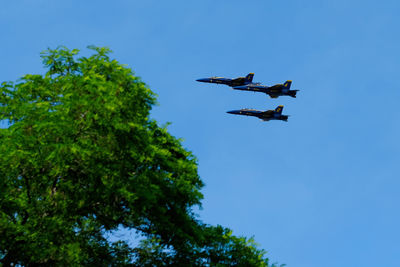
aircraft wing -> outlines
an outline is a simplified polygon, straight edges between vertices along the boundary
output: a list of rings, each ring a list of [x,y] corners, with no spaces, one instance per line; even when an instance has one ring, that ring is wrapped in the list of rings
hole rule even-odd
[[[268,111],[264,111],[263,114],[266,115],[272,116],[274,114],[274,110],[266,110]]]
[[[272,93],[268,94],[271,98],[278,98],[279,96],[280,95],[270,94]]]

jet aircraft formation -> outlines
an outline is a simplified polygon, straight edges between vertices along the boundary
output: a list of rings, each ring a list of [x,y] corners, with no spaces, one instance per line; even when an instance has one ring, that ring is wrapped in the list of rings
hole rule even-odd
[[[296,98],[296,95],[299,90],[290,90],[292,82],[290,79],[283,84],[278,84],[271,86],[262,85],[261,83],[253,83],[254,73],[250,73],[245,77],[239,77],[234,79],[221,77],[214,77],[198,79],[197,81],[200,82],[222,84],[230,86],[233,89],[238,90],[258,92],[266,93],[268,95],[272,98],[277,98],[280,96],[290,96]],[[228,111],[227,113],[239,115],[254,116],[264,121],[275,120],[280,120],[287,121],[289,116],[290,115],[282,115],[283,106],[279,105],[275,110],[270,110],[262,111],[251,109],[245,109]]]

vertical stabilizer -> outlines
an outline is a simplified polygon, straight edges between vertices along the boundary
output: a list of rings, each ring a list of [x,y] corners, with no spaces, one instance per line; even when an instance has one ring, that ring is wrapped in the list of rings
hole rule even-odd
[[[246,83],[252,83],[253,78],[254,74],[255,73],[250,73],[245,77]]]
[[[275,110],[275,112],[278,112],[276,113],[281,114],[283,110],[284,105],[283,107],[283,105],[279,105]]]
[[[290,89],[292,81],[290,80],[286,81],[284,84],[284,88],[286,89]]]

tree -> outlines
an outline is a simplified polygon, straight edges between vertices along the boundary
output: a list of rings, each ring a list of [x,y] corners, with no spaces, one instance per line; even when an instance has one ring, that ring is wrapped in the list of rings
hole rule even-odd
[[[201,204],[203,183],[198,175],[196,158],[188,151],[183,148],[179,140],[170,135],[165,127],[160,127],[157,122],[149,118],[151,108],[156,102],[154,93],[128,68],[111,59],[107,48],[88,47],[96,52],[91,56],[77,58],[78,51],[61,47],[41,53],[47,71],[45,75],[26,75],[17,82],[2,82],[0,89],[0,120],[9,120],[9,127],[0,131],[0,261],[4,266],[19,264],[27,266],[44,265],[71,265],[194,266],[268,266],[268,259],[264,257],[265,251],[257,248],[252,240],[233,236],[230,230],[220,226],[214,227],[197,220],[192,208]],[[137,247],[132,248],[122,241],[112,243],[103,235],[121,226],[135,231],[144,238]]]

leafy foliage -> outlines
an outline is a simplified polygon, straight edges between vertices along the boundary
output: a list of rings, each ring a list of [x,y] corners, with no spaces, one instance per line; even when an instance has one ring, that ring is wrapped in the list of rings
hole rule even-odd
[[[43,62],[49,71],[44,75],[25,75],[17,83],[3,82],[0,88],[0,120],[9,120],[10,127],[0,130],[0,261],[6,266],[11,264],[32,265],[88,265],[101,266],[108,265],[157,266],[181,265],[186,266],[269,266],[263,250],[257,249],[253,240],[232,236],[229,229],[205,225],[196,219],[191,207],[201,204],[203,183],[198,176],[196,158],[182,147],[181,143],[153,120],[149,119],[150,109],[155,103],[155,96],[130,69],[109,58],[108,48],[88,47],[96,51],[92,56],[76,58],[79,51],[60,47],[42,53]],[[132,248],[122,241],[112,243],[104,237],[105,233],[121,226],[137,231],[144,238],[137,247]]]

